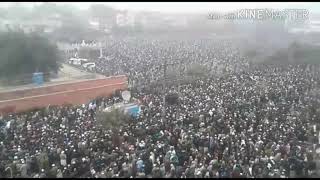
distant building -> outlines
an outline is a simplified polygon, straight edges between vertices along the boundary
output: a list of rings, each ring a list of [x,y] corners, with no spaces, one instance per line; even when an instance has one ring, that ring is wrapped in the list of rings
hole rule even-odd
[[[320,21],[312,20],[311,20],[305,31],[307,33],[320,33]]]
[[[128,26],[133,27],[135,24],[136,17],[135,19],[136,14],[132,12],[124,11],[122,11],[117,14],[116,19],[117,26],[123,27],[124,26]]]
[[[320,33],[320,24],[319,17],[317,16],[312,17],[312,15],[309,19],[303,22],[302,23],[298,21],[298,23],[288,25],[288,31],[293,34],[305,34],[316,33]]]
[[[6,31],[9,30],[21,30],[27,33],[34,32],[39,32],[50,33],[54,31],[56,29],[60,27],[61,27],[62,23],[57,15],[54,16],[50,18],[47,18],[35,20],[27,20],[23,21],[13,20],[7,20],[1,21],[1,29]]]
[[[139,12],[136,16],[137,22],[136,20],[136,24],[140,24],[143,28],[150,29],[155,29],[164,28],[164,25],[168,25],[165,22],[165,21],[162,14],[158,12]]]
[[[165,16],[163,16],[163,21],[162,19],[163,23],[164,23],[171,27],[179,27],[183,28],[187,27],[188,23],[188,20],[187,15],[181,14],[169,14]]]
[[[90,20],[89,23],[91,28],[97,30],[99,30],[99,22],[95,20]]]
[[[97,19],[99,18],[90,18],[89,20],[90,28],[98,30],[105,32],[109,32],[116,24],[116,18],[110,17],[112,18]]]

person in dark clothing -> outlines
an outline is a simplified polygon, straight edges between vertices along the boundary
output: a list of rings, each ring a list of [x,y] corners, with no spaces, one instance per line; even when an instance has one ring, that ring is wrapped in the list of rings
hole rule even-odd
[[[153,165],[150,159],[148,158],[144,161],[145,165],[145,171],[144,171],[146,175],[148,175],[152,173]]]

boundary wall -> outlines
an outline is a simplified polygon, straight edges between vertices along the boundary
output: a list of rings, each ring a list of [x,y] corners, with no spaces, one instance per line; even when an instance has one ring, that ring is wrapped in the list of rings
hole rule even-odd
[[[65,83],[41,87],[18,90],[4,92],[0,92],[0,115],[11,113],[16,113],[26,111],[31,109],[38,108],[46,107],[49,105],[63,105],[67,104],[76,105],[87,103],[91,100],[101,96],[109,96],[113,94],[116,90],[123,90],[127,89],[128,85],[126,76],[122,75],[123,76],[116,76],[99,79],[89,80],[74,82]]]

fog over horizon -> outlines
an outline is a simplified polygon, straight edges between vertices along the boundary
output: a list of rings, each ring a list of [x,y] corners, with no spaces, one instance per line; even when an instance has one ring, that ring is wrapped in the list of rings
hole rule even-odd
[[[263,8],[286,9],[307,9],[313,13],[320,13],[320,3],[316,2],[1,2],[0,7],[5,7],[13,5],[22,5],[30,7],[44,3],[51,3],[73,5],[84,10],[88,9],[92,4],[101,4],[109,6],[119,10],[140,11],[155,11],[165,13],[206,13],[212,11],[225,12],[232,11],[240,9],[250,9]]]

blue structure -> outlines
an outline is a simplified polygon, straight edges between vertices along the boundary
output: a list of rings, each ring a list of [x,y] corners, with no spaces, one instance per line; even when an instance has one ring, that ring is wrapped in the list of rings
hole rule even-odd
[[[132,105],[127,107],[126,106],[125,110],[128,114],[136,118],[136,116],[137,118],[140,112],[140,109],[138,105]]]
[[[140,106],[138,104],[134,103],[125,104],[123,103],[118,103],[111,106],[107,107],[104,111],[110,112],[112,109],[113,108],[118,109],[129,115],[135,117],[133,118],[137,118],[139,116],[140,110]]]
[[[44,81],[43,77],[43,73],[41,72],[36,72],[38,73],[33,73],[32,82],[37,85],[42,85]]]

